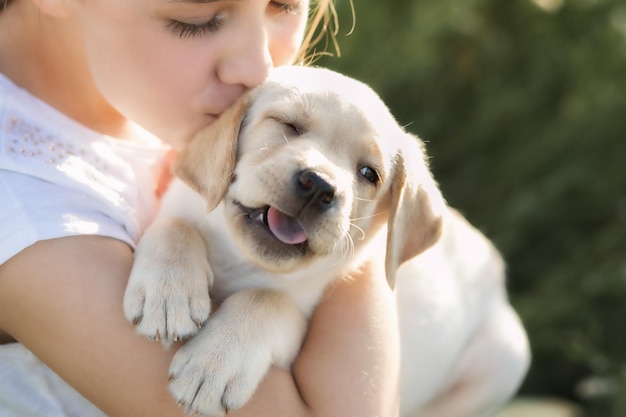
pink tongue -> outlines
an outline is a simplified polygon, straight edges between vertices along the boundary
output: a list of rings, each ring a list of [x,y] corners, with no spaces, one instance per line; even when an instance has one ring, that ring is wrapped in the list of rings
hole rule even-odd
[[[283,213],[272,207],[270,207],[267,214],[267,222],[270,230],[275,236],[277,238],[284,243],[289,244],[298,244],[307,240],[307,236],[306,234],[296,219]]]

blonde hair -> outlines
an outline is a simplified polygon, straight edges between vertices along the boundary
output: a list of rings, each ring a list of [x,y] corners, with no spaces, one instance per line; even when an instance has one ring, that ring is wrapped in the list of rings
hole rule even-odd
[[[334,53],[327,50],[331,43],[335,53],[339,54],[339,48],[336,39],[338,24],[338,19],[336,10],[334,0],[312,0],[310,8],[308,23],[304,38],[297,57],[297,64],[311,64],[321,56],[326,55],[331,55]]]

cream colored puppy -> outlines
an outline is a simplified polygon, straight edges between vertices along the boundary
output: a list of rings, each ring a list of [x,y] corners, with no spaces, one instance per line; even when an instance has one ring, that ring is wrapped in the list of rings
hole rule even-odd
[[[503,262],[491,243],[453,211],[448,209],[429,171],[421,141],[401,129],[377,95],[366,85],[326,69],[287,66],[274,71],[269,80],[243,97],[215,123],[200,133],[181,155],[174,168],[177,177],[163,201],[162,212],[140,241],[124,302],[126,315],[143,335],[161,341],[166,347],[177,340],[193,336],[175,355],[171,368],[171,392],[188,412],[217,416],[246,403],[271,364],[289,368],[303,341],[309,317],[329,283],[357,268],[369,251],[386,250],[387,279],[397,290],[402,338],[402,415],[447,417],[484,416],[498,408],[515,392],[528,366],[528,349],[525,333],[505,294]],[[212,312],[212,302],[220,307]]]

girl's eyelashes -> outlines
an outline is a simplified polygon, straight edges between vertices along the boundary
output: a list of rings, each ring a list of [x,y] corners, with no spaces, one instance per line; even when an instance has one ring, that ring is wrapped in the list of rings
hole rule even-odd
[[[205,34],[218,32],[222,27],[226,20],[225,12],[216,13],[210,20],[198,23],[191,23],[174,19],[167,20],[167,28],[181,38],[191,38],[200,36]],[[274,16],[297,14],[301,12],[303,5],[301,0],[270,0],[268,4],[269,13]]]
[[[167,26],[172,32],[182,38],[192,38],[208,33],[213,33],[219,31],[222,26],[224,20],[222,14],[217,14],[209,20],[205,22],[196,24],[188,23],[176,20],[168,20]]]

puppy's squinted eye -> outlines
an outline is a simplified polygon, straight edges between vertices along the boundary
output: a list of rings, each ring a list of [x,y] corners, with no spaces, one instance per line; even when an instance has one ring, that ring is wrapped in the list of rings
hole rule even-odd
[[[273,120],[281,125],[282,125],[285,135],[289,137],[298,136],[302,135],[304,130],[300,125],[294,122],[278,117],[269,117]]]
[[[290,123],[286,123],[285,121],[284,125],[292,134],[294,136],[298,136],[302,134],[302,130],[297,125]]]
[[[359,169],[359,173],[368,181],[373,184],[376,185],[380,182],[380,178],[376,170],[368,166],[364,166]]]

